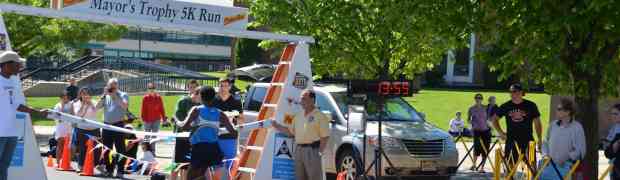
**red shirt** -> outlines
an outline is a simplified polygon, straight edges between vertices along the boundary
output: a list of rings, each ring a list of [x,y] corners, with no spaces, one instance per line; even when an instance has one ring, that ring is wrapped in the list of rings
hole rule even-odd
[[[145,122],[154,122],[158,120],[163,120],[165,117],[165,112],[163,104],[163,101],[160,95],[156,93],[147,93],[143,98],[142,106],[141,111],[141,117],[144,123]]]

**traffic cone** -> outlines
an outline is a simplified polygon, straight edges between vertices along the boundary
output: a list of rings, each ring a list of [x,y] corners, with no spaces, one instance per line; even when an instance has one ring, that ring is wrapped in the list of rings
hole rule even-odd
[[[94,152],[93,147],[94,149],[94,144],[93,140],[88,140],[87,145],[87,154],[85,159],[84,162],[83,170],[80,176],[94,176]]]
[[[58,170],[65,171],[73,171],[72,167],[71,166],[71,146],[70,148],[71,141],[70,136],[66,136],[68,137],[65,137],[63,150],[62,155],[62,159],[61,157],[60,164]]]
[[[345,171],[338,173],[336,180],[345,180],[346,178],[347,172]]]
[[[47,167],[54,167],[54,161],[53,163],[54,159],[52,155],[48,155],[47,163]]]

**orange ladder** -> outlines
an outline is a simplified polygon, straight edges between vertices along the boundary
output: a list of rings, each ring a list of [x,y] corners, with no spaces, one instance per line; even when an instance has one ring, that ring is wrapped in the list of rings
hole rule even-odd
[[[281,57],[264,100],[261,106],[257,120],[258,121],[262,121],[266,119],[270,119],[274,120],[275,116],[276,107],[282,93],[283,86],[286,81],[292,60],[296,45],[294,44],[288,44]],[[264,128],[260,128],[258,129],[253,129],[250,134],[246,144],[246,147],[240,155],[239,162],[239,166],[237,170],[237,174],[233,174],[236,180],[252,180],[256,172],[259,167],[260,161],[268,132],[268,129]]]

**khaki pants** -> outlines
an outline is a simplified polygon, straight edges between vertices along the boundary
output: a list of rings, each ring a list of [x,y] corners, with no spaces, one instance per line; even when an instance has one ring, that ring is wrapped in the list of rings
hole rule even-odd
[[[322,160],[319,154],[319,148],[314,148],[307,146],[303,146],[297,145],[294,155],[295,163],[295,168],[296,180],[322,180],[324,176],[322,165]]]

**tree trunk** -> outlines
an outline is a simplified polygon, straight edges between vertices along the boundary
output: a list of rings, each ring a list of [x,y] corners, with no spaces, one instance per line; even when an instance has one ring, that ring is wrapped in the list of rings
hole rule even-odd
[[[236,69],[236,55],[237,57],[236,51],[238,40],[238,38],[232,38],[230,45],[230,58],[231,56],[230,63],[230,71],[234,71],[232,70]]]
[[[598,108],[600,93],[600,86],[601,78],[590,75],[585,85],[583,85],[588,87],[575,87],[575,90],[582,88],[587,88],[587,95],[582,96],[575,92],[575,100],[578,107],[577,119],[580,120],[583,125],[586,143],[586,153],[585,157],[582,161],[586,168],[585,167],[584,177],[591,177],[597,179],[598,175],[598,158],[599,134],[599,118],[598,114],[599,106]],[[581,77],[588,73],[580,74]]]

